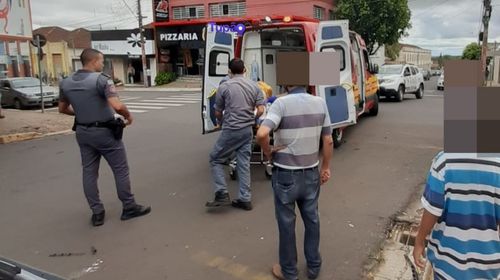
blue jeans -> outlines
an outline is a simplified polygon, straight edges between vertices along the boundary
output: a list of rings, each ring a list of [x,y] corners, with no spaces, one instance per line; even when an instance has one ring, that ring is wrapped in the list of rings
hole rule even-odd
[[[210,162],[214,188],[215,192],[228,193],[225,175],[225,169],[224,167],[235,151],[236,154],[238,179],[239,183],[239,199],[246,202],[251,201],[250,174],[250,163],[253,134],[252,126],[238,130],[222,130],[221,134],[217,140],[213,149],[210,155]]]
[[[298,279],[295,227],[296,214],[295,213],[295,205],[297,204],[305,227],[304,250],[307,263],[308,269],[314,272],[319,272],[321,265],[321,258],[319,250],[320,234],[320,225],[318,211],[318,200],[320,192],[320,177],[318,167],[314,168],[301,170],[288,170],[275,167],[273,170],[272,183],[274,193],[275,207],[275,212],[279,230],[279,260],[284,277],[288,280],[294,280]]]

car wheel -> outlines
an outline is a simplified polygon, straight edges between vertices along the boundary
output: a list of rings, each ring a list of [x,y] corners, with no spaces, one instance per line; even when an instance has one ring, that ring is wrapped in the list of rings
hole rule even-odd
[[[424,86],[422,83],[419,87],[418,91],[416,93],[416,95],[415,93],[417,99],[422,99],[424,94]]]
[[[18,110],[21,110],[25,108],[25,107],[19,99],[15,99],[14,102],[14,108]]]
[[[400,85],[398,89],[397,97],[397,101],[399,102],[402,102],[404,100],[405,88],[403,85]]]
[[[332,134],[334,144],[334,148],[338,148],[343,144],[342,139],[343,141],[343,129],[337,128],[336,130],[335,128]]]
[[[378,95],[375,95],[374,98],[374,104],[372,108],[370,109],[369,114],[371,116],[376,116],[378,115],[379,105],[379,99]]]

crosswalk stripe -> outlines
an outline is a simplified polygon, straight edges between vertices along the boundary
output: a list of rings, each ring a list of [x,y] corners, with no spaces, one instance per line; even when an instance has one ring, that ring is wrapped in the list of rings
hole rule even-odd
[[[182,103],[187,103],[185,104],[194,103],[198,103],[201,101],[197,101],[181,100],[142,100],[142,102],[146,102],[163,103],[167,103],[165,104],[172,103],[177,103],[175,102]]]
[[[130,109],[129,112],[134,113],[143,113],[148,112],[143,110],[138,110]]]
[[[125,101],[139,99],[139,97],[127,97],[123,98],[120,98],[121,101]]]
[[[160,100],[173,101],[191,101],[198,102],[202,100],[199,99],[188,99],[182,98],[184,99],[176,98],[156,98],[156,100]]]
[[[162,106],[166,107],[171,106],[175,107],[177,106],[181,106],[184,104],[174,103],[155,103],[137,102],[132,102],[130,103],[125,103],[128,107],[128,105],[137,106],[135,105],[142,106]]]
[[[180,100],[159,100],[155,102],[167,103],[166,104],[170,103],[187,104],[191,104],[198,103],[201,101],[196,101]]]
[[[161,107],[145,106],[138,106],[134,105],[130,106],[127,105],[128,108],[131,109],[148,109],[157,110],[164,109],[167,107]]]
[[[201,99],[201,95],[199,94],[193,94],[191,95],[180,95],[170,96],[173,97],[189,97],[187,98],[196,97],[200,97]]]

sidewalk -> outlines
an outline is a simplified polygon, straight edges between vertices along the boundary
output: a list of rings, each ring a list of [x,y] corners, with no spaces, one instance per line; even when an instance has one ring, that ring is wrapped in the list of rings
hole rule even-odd
[[[432,279],[429,264],[425,271],[417,270],[413,262],[412,253],[416,235],[418,231],[419,224],[423,211],[420,200],[421,191],[411,198],[409,206],[405,210],[394,216],[386,238],[380,246],[380,251],[372,258],[371,262],[368,266],[367,279],[376,280],[391,280],[396,279],[407,280],[416,279],[428,280]]]
[[[34,139],[52,135],[72,133],[71,129],[73,124],[73,117],[71,116],[63,115],[53,111],[44,113],[42,114],[40,110],[34,111],[6,109],[2,109],[2,113],[6,116],[4,119],[0,119],[0,144],[4,144]]]

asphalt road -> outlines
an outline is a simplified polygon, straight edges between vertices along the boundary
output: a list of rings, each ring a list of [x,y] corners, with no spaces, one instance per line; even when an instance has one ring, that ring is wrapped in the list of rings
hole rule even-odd
[[[121,206],[116,194],[110,168],[102,161],[99,189],[107,211],[106,225],[98,228],[91,227],[89,210],[83,195],[78,148],[73,135],[59,136],[26,142],[0,146],[0,254],[61,275],[71,279],[167,279],[182,280],[205,279],[271,279],[270,268],[277,260],[277,233],[271,188],[261,166],[252,167],[254,210],[249,212],[228,208],[208,213],[203,204],[212,197],[208,160],[208,156],[217,135],[201,135],[200,103],[194,102],[156,109],[136,108],[136,121],[125,133],[134,191],[138,202],[152,205],[153,212],[148,216],[125,222],[119,220]],[[332,180],[323,186],[320,201],[323,267],[320,279],[360,279],[363,267],[384,237],[391,215],[404,208],[410,198],[421,191],[431,159],[442,147],[443,93],[435,91],[435,78],[427,83],[424,99],[418,100],[409,95],[403,103],[382,101],[378,117],[364,117],[344,134],[346,143],[334,153],[332,164]],[[127,93],[122,97],[137,103],[146,103],[187,93]],[[305,263],[302,251],[303,226],[298,218],[297,235],[301,278],[305,279]],[[237,195],[236,183],[231,182],[231,193]],[[196,101],[196,96],[188,93],[184,99]]]

